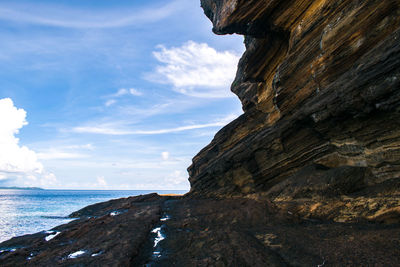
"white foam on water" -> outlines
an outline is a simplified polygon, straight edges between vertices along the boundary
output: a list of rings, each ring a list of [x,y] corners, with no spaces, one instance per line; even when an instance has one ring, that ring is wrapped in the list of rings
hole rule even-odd
[[[56,232],[55,234],[49,235],[45,237],[45,240],[48,241],[52,240],[54,238],[62,232]],[[52,233],[54,233],[53,231]]]
[[[86,251],[85,251],[79,250],[81,251],[77,251],[68,255],[69,260],[70,259],[74,259],[79,257],[86,253]]]

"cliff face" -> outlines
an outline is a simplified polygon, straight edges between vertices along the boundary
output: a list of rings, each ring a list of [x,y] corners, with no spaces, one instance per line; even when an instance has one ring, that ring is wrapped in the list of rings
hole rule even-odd
[[[400,0],[307,0],[201,0],[204,11],[214,24],[213,31],[218,34],[238,33],[245,35],[246,50],[239,64],[237,75],[231,89],[242,101],[245,113],[220,131],[211,143],[194,158],[190,171],[191,192],[183,197],[163,197],[153,194],[111,201],[90,206],[72,214],[79,219],[45,232],[13,238],[0,244],[0,266],[7,266],[319,266],[399,266],[400,256]]]
[[[399,0],[388,1],[372,0],[363,1],[343,0],[339,1],[323,0],[298,1],[289,0],[201,0],[202,7],[213,24],[213,31],[217,34],[244,34],[246,50],[239,63],[237,74],[231,89],[240,99],[243,105],[244,114],[218,132],[212,142],[195,157],[189,169],[191,187],[190,196],[214,197],[263,195],[277,200],[334,196],[350,194],[396,196],[400,194],[400,6]]]

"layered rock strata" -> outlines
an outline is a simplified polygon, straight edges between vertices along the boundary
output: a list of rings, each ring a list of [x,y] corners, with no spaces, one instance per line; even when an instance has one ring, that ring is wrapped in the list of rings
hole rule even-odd
[[[202,8],[213,23],[213,31],[218,34],[245,34],[246,51],[240,61],[236,78],[231,89],[242,100],[244,114],[217,133],[213,141],[196,156],[189,170],[192,189],[185,197],[161,197],[155,194],[111,201],[90,206],[72,214],[77,220],[45,232],[14,238],[0,244],[0,266],[288,266],[398,266],[400,261],[400,14],[400,1],[297,0],[202,0]],[[156,246],[152,244],[161,230],[165,236]]]
[[[155,194],[144,196],[115,200],[90,206],[70,215],[80,217],[76,220],[48,231],[14,238],[0,244],[0,266],[7,266],[182,266],[322,266],[397,266],[400,261],[400,227],[395,224],[372,224],[368,222],[348,223],[334,223],[316,219],[302,218],[300,214],[290,207],[284,211],[269,201],[244,198],[220,199],[200,199],[173,197],[161,197]],[[154,229],[162,228],[163,239],[155,245],[156,236]],[[331,209],[329,213],[333,216],[341,216],[338,212]]]
[[[279,0],[201,0],[203,10],[213,23],[213,31],[218,34],[244,34],[246,50],[239,63],[237,74],[231,89],[242,101],[244,114],[218,132],[212,142],[195,157],[189,169],[192,196],[212,197],[247,196],[253,194],[290,199],[304,197],[345,195],[361,190],[383,189],[385,184],[397,184],[400,174],[400,1],[380,1],[376,0],[358,1],[343,0],[339,1],[320,0],[308,1]],[[308,185],[308,195],[283,189],[303,182],[303,192]],[[398,191],[386,194],[398,196]]]

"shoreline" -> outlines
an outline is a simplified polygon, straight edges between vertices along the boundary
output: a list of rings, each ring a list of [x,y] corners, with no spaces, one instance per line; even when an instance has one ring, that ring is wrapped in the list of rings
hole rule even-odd
[[[151,193],[155,191],[117,191],[113,190],[107,191],[94,191],[38,190],[2,190],[1,195],[1,200],[0,205],[3,205],[3,213],[0,217],[1,224],[0,229],[0,242],[4,241],[13,237],[38,232],[44,230],[48,230],[61,224],[68,222],[68,220],[62,219],[71,213],[89,205],[114,199],[125,197]],[[186,193],[186,191],[167,190],[157,192],[161,194],[170,193],[178,193],[176,194]]]
[[[400,228],[398,224],[386,224],[365,221],[341,223],[330,220],[304,218],[300,213],[263,198],[253,199],[241,197],[228,199],[195,199],[185,196],[163,196],[151,194],[112,200],[91,205],[72,213],[69,217],[79,217],[72,222],[58,226],[48,231],[13,238],[0,244],[0,266],[39,265],[56,264],[62,266],[74,265],[109,264],[119,266],[182,266],[198,266],[206,262],[223,266],[262,266],[267,263],[271,266],[300,265],[315,266],[324,262],[335,265],[348,265],[351,261],[363,265],[371,265],[384,263],[389,266],[400,259],[398,251],[389,248],[396,242],[400,242]],[[361,254],[369,257],[359,258]],[[325,241],[321,247],[321,238]],[[373,250],[369,244],[374,244]]]
[[[201,6],[213,25],[213,32],[217,34],[239,34],[244,36],[246,50],[239,61],[235,79],[230,90],[239,97],[244,112],[219,131],[210,143],[197,154],[188,169],[191,190],[184,196],[148,194],[94,204],[69,214],[77,220],[43,232],[17,237],[0,244],[0,266],[7,266],[241,266],[399,266],[400,260],[400,99],[400,1],[237,1],[201,0]]]

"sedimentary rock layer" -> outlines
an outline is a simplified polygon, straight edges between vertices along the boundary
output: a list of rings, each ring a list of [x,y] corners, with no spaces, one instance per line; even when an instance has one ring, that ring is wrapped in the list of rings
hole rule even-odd
[[[201,0],[203,10],[213,23],[213,31],[218,34],[229,34],[236,33],[245,35],[246,50],[239,63],[237,74],[231,89],[242,101],[244,114],[218,132],[212,142],[195,157],[189,169],[192,196],[206,196],[221,197],[260,194],[275,197],[301,198],[305,196],[302,191],[278,189],[314,177],[308,188],[317,195],[340,195],[353,193],[360,190],[379,188],[383,190],[385,184],[397,183],[400,173],[400,1],[380,1],[376,0],[358,1],[343,0],[339,1],[322,0],[306,1],[282,0]],[[398,191],[392,192],[388,195],[399,195]]]
[[[175,197],[161,197],[155,194],[110,201],[93,205],[72,214],[72,216],[81,216],[77,220],[45,232],[13,238],[0,244],[0,266],[186,266],[318,266],[397,266],[400,259],[399,247],[400,237],[400,229],[398,225],[374,224],[367,221],[346,224],[320,220],[316,216],[306,218],[288,202],[284,209],[265,199],[236,198],[230,199],[199,199]],[[344,217],[337,205],[327,210],[322,206],[309,205],[315,215],[325,212],[332,217]],[[154,247],[155,227],[160,227],[165,238]],[[364,201],[358,201],[359,205],[365,205]],[[310,203],[302,203],[306,207]],[[49,232],[60,233],[56,235]],[[347,200],[343,199],[345,205]]]

